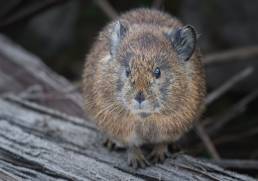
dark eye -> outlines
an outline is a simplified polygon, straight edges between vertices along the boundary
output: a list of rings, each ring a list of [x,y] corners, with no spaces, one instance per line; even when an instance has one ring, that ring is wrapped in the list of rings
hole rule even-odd
[[[130,77],[129,76],[131,73],[130,68],[128,66],[126,69],[126,77]]]
[[[157,67],[154,71],[154,75],[157,79],[161,76],[161,72],[159,67]]]

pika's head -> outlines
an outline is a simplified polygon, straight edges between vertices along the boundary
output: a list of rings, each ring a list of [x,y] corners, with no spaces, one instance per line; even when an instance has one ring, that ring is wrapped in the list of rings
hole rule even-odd
[[[110,36],[110,52],[111,58],[109,63],[112,68],[114,84],[115,96],[122,106],[132,113],[144,118],[154,113],[165,113],[172,110],[172,111],[184,100],[185,94],[188,94],[186,90],[188,80],[189,80],[187,67],[189,62],[195,49],[196,39],[196,34],[192,26],[179,27],[168,29],[161,28],[156,26],[154,27],[150,25],[132,25],[128,26],[125,22],[118,21],[113,24]]]

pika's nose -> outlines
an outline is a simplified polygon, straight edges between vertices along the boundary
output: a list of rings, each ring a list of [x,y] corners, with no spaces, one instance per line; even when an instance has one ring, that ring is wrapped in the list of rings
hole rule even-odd
[[[135,99],[138,103],[139,101],[139,104],[143,102],[145,99],[144,95],[142,91],[140,91],[140,93],[139,91],[135,97]]]

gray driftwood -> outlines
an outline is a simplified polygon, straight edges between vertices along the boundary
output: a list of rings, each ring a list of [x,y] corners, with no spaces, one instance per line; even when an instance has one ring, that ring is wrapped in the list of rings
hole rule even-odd
[[[126,155],[125,150],[110,152],[102,147],[103,137],[96,129],[94,125],[88,121],[83,114],[81,96],[67,80],[53,72],[47,67],[36,57],[25,51],[2,36],[0,36],[0,149],[0,180],[101,180],[230,180],[255,180],[253,178],[225,170],[206,161],[202,161],[183,154],[172,154],[168,160],[163,164],[159,164],[145,169],[134,170],[128,167],[126,163]]]
[[[227,171],[206,162],[201,161],[185,155],[175,155],[170,158],[162,165],[158,165],[145,169],[140,169],[136,171],[126,166],[126,159],[124,151],[116,152],[110,152],[101,146],[102,138],[95,128],[85,120],[74,118],[63,113],[28,102],[13,96],[7,96],[4,100],[0,100],[0,156],[4,160],[3,164],[8,165],[8,169],[4,171],[17,176],[30,179],[34,178],[43,179],[54,179],[58,178],[66,180],[85,180],[89,179],[98,180],[120,180],[131,179],[135,180],[139,179],[168,180],[251,180],[253,179]],[[7,168],[4,165],[2,169]]]

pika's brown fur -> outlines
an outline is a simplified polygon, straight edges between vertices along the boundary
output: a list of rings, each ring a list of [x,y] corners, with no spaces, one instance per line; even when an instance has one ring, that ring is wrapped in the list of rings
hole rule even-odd
[[[166,151],[166,147],[160,146],[175,141],[192,126],[193,122],[198,119],[203,109],[203,102],[206,91],[203,69],[199,53],[193,46],[185,46],[188,42],[178,40],[180,36],[178,32],[181,28],[181,34],[183,40],[182,32],[185,31],[181,22],[167,14],[156,10],[142,9],[138,9],[125,13],[116,20],[107,25],[100,33],[96,41],[86,59],[83,77],[83,93],[85,102],[86,112],[90,119],[95,122],[98,128],[106,134],[109,138],[119,142],[129,147],[134,156],[129,156],[129,163],[135,166],[145,166],[147,162],[142,155],[139,155],[139,146],[150,143],[156,145],[159,154]],[[147,104],[142,103],[144,108],[142,109],[139,102],[139,110],[134,97],[140,92]],[[155,77],[153,73],[156,67],[159,68],[161,75]],[[118,28],[118,34],[114,33]],[[191,57],[185,58],[188,54]],[[191,42],[195,47],[195,42]]]

